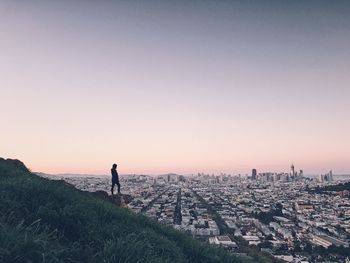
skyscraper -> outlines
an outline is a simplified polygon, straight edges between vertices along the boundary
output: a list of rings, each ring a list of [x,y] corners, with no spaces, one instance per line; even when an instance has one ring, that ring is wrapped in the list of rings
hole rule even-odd
[[[257,170],[256,169],[252,169],[252,179],[255,180],[257,179]]]
[[[294,178],[295,176],[295,171],[294,164],[292,164],[291,167],[291,177]]]

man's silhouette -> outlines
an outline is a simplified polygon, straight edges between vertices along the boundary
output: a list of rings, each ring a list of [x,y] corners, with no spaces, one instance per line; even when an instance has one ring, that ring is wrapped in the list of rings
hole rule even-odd
[[[118,189],[118,194],[120,194],[120,186],[118,174],[116,168],[117,170],[117,164],[113,164],[111,171],[112,178],[112,182],[111,193],[113,196],[114,192],[114,186],[117,185]]]

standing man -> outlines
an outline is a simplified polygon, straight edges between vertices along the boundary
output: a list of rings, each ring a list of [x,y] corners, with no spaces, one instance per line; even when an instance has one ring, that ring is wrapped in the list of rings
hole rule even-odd
[[[112,179],[112,181],[111,194],[114,195],[114,186],[117,185],[118,189],[118,194],[120,194],[120,186],[118,174],[116,168],[117,170],[117,164],[113,164],[111,171]]]

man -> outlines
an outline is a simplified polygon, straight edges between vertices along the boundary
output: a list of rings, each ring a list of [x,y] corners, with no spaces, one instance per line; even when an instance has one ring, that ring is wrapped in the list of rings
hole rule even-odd
[[[112,181],[111,194],[114,195],[114,186],[117,185],[118,189],[118,194],[120,194],[120,186],[118,174],[116,168],[117,170],[117,164],[113,164],[111,171],[112,179]]]

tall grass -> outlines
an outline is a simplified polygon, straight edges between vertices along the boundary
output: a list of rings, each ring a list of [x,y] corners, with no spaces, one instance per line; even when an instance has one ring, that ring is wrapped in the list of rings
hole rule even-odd
[[[31,174],[23,164],[17,161],[0,159],[0,262],[181,262],[248,262],[246,258],[237,258],[218,248],[211,247],[173,229],[156,223],[141,215],[137,215],[128,210],[97,198],[89,193],[80,191],[62,181],[51,181]]]

